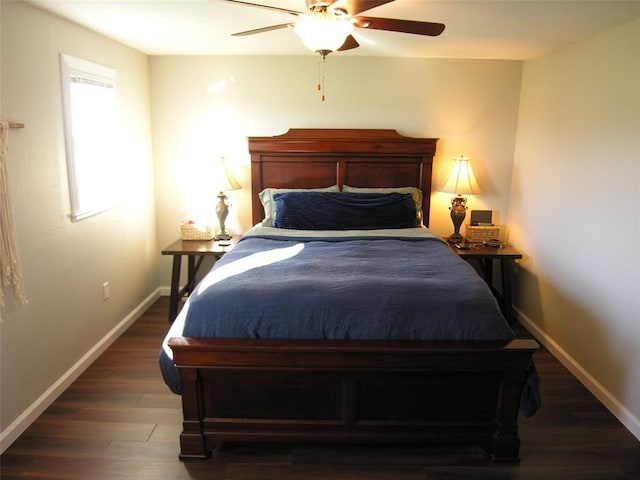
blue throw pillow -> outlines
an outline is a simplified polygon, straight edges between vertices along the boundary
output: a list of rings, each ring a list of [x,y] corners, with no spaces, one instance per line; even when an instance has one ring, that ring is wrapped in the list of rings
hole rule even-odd
[[[415,202],[410,194],[395,193],[381,194],[376,194],[336,192],[291,192],[277,194],[273,196],[276,208],[275,228],[281,228],[303,230],[362,230],[412,228],[417,226]]]

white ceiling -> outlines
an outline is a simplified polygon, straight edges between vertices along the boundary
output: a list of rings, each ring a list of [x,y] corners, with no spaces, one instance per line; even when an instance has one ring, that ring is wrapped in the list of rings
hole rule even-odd
[[[577,41],[587,38],[640,17],[640,0],[404,0],[395,1],[367,11],[367,16],[439,22],[447,25],[440,37],[432,37],[359,29],[354,34],[361,46],[354,50],[332,54],[337,55],[472,58],[524,60],[534,58]],[[288,22],[295,18],[284,13],[226,3],[222,0],[27,0],[32,4],[69,19],[150,55],[310,55],[290,28],[244,37],[231,37],[231,33]],[[305,0],[249,0],[254,2],[300,11],[305,11]]]

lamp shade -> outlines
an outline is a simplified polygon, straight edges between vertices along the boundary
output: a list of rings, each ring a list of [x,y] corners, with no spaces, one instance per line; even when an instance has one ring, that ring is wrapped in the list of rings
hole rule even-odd
[[[471,160],[467,157],[462,156],[454,158],[452,167],[445,185],[441,188],[443,192],[458,194],[472,194],[479,193],[480,189],[473,172],[470,161]]]
[[[299,35],[306,47],[315,52],[331,52],[340,48],[344,43],[346,39],[353,31],[353,25],[348,19],[338,18],[326,12],[319,11],[314,12],[297,22],[294,27],[295,33]]]
[[[225,191],[236,190],[241,188],[240,184],[231,171],[228,169],[225,158],[223,156],[219,158],[218,164],[216,167],[216,177],[214,180],[216,187],[219,191]]]

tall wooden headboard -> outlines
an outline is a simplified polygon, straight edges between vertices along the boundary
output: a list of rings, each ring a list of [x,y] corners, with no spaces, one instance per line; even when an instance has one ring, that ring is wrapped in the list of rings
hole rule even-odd
[[[415,186],[423,190],[423,222],[428,227],[430,205],[433,158],[435,154],[437,138],[413,138],[401,136],[394,130],[364,129],[290,129],[286,134],[270,137],[248,137],[251,159],[252,191],[252,217],[254,225],[265,217],[258,194],[265,188],[320,188],[334,185],[360,187],[398,187]]]

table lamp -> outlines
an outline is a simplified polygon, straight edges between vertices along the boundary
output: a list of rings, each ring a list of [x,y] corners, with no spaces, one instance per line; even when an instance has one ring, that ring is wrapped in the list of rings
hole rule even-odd
[[[228,198],[224,191],[236,190],[241,188],[241,186],[235,177],[227,167],[225,158],[221,156],[218,161],[219,165],[219,174],[215,184],[220,192],[217,196],[218,200],[216,207],[216,213],[219,224],[219,230],[215,237],[215,240],[227,240],[231,239],[231,235],[226,230],[225,223],[229,209],[229,205]]]
[[[454,228],[454,233],[447,239],[451,243],[461,243],[463,238],[459,231],[466,215],[467,204],[467,199],[462,195],[479,193],[480,189],[474,175],[469,158],[462,156],[454,158],[452,167],[447,180],[441,191],[455,194],[451,201],[450,214]]]

